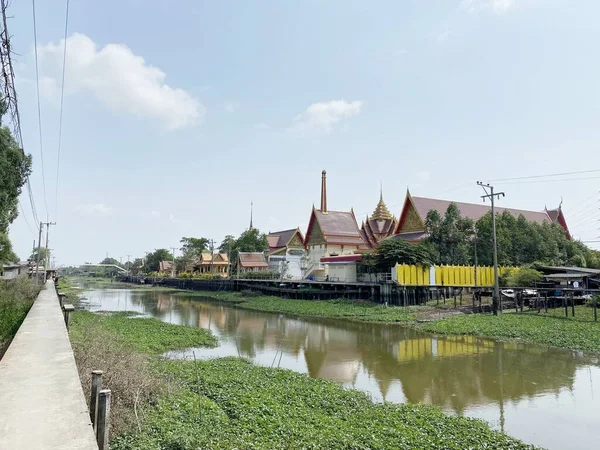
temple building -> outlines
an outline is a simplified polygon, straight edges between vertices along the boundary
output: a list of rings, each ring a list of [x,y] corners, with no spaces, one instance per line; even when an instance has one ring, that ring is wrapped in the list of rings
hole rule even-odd
[[[186,267],[186,271],[204,273],[210,273],[224,277],[228,276],[229,259],[227,253],[217,253],[213,254],[209,253],[202,253],[199,258],[194,261]]]
[[[326,171],[322,170],[321,201],[320,210],[313,206],[305,238],[305,246],[308,252],[309,261],[307,267],[304,268],[304,277],[327,278],[328,267],[322,263],[321,259],[353,254],[369,248],[365,242],[358,227],[354,212],[351,208],[350,212],[329,210],[327,206]]]
[[[291,279],[301,279],[303,274],[302,269],[306,252],[304,248],[304,237],[298,228],[275,232],[270,232],[267,236],[269,248],[267,252],[267,260],[270,270],[280,271],[284,268],[286,278]]]
[[[239,252],[238,257],[237,266],[238,272],[254,272],[268,269],[268,265],[265,258],[265,254],[262,252]]]
[[[565,231],[568,240],[571,240],[572,238],[567,225],[566,220],[562,211],[562,200],[558,208],[549,210],[545,207],[545,211],[548,215],[551,221],[560,225]]]
[[[368,216],[361,226],[361,235],[364,242],[371,248],[376,248],[380,241],[394,234],[397,225],[397,221],[387,207],[383,199],[382,188],[380,191],[380,199],[373,213],[370,217]]]
[[[458,208],[462,216],[476,221],[490,212],[491,208],[490,204],[475,204],[413,196],[407,191],[403,207],[394,234],[403,239],[416,243],[426,237],[426,228],[425,223],[428,212],[435,209],[442,217],[450,204],[454,203]],[[496,207],[497,214],[508,212],[516,217],[523,215],[529,222],[544,223],[558,223],[564,230],[570,240],[570,234],[560,206],[555,210],[532,211],[500,207]]]

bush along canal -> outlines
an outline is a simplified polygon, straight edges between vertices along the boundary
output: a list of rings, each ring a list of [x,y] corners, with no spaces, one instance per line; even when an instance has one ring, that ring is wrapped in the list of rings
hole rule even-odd
[[[96,311],[122,311],[118,314],[81,312],[75,315],[71,331],[84,383],[90,369],[107,367],[112,374],[113,392],[117,392],[113,448],[136,448],[451,448],[532,448],[528,444],[553,449],[594,448],[597,437],[593,389],[600,383],[599,360],[569,351],[521,343],[498,342],[473,336],[438,337],[395,324],[295,316],[238,308],[230,304],[177,293],[144,290],[102,289],[85,292],[83,304]],[[550,424],[569,424],[568,432]],[[470,418],[485,419],[491,426]]]

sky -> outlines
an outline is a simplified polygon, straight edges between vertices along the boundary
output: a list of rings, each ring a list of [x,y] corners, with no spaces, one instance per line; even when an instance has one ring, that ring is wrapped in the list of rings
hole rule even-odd
[[[158,248],[179,247],[181,237],[206,237],[218,244],[226,234],[238,235],[248,227],[251,201],[254,205],[254,226],[265,232],[299,227],[305,233],[313,203],[319,206],[321,170],[328,170],[328,209],[354,211],[360,221],[375,209],[381,182],[386,203],[398,217],[408,187],[413,195],[480,203],[482,192],[475,181],[488,181],[505,194],[499,205],[532,210],[562,206],[572,233],[586,242],[600,237],[600,126],[600,63],[597,57],[599,1],[593,0],[417,0],[368,2],[351,0],[259,1],[71,1],[69,14],[61,152],[57,179],[58,143],[65,4],[57,0],[36,1],[42,147],[39,137],[32,12],[31,2],[12,2],[8,26],[11,33],[25,151],[33,155],[32,189],[39,219],[57,222],[50,230],[50,246],[59,265],[98,262],[107,255],[126,261]],[[28,197],[21,195],[22,213],[9,229],[14,248],[22,259],[29,255],[36,232]],[[502,181],[511,178],[590,170],[584,174]]]

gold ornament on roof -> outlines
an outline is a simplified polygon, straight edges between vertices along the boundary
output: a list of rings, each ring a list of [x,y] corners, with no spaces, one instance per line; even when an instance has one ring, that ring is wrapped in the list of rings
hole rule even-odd
[[[380,195],[380,199],[371,217],[372,220],[388,220],[393,218],[392,214],[387,207],[383,199],[382,190],[381,188]]]

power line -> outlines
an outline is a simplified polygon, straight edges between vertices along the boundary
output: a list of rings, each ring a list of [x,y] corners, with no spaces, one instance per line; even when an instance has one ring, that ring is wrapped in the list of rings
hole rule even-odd
[[[35,237],[36,234],[34,232],[31,227],[21,203],[19,199],[18,203],[22,213],[22,217],[23,217],[28,228],[33,236]]]
[[[10,113],[13,127],[13,133],[20,147],[22,154],[25,155],[21,128],[20,117],[14,80],[14,69],[12,63],[11,52],[12,54],[10,36],[8,31],[6,11],[7,7],[6,0],[0,0],[2,16],[2,29],[0,33],[0,62],[2,65],[2,74],[4,83],[3,87],[4,99],[7,109]],[[29,176],[27,176],[26,183],[28,195],[33,217],[36,224],[36,230],[39,222],[36,209]]]
[[[589,170],[569,172],[558,173],[543,175],[539,175],[527,176],[517,177],[498,179],[488,180],[491,182],[510,181],[515,180],[519,180],[539,178],[544,178],[558,176],[581,174],[597,172],[600,172],[600,169],[592,169],[594,170]]]
[[[45,176],[44,161],[42,137],[41,105],[40,99],[39,76],[37,41],[36,12],[35,0],[32,0],[33,23],[34,41],[35,67],[36,76],[37,98],[38,121],[40,153],[41,155],[41,167],[43,187],[46,216],[48,216],[48,211],[46,189]]]
[[[62,72],[61,94],[60,105],[59,125],[58,140],[57,162],[56,179],[55,204],[54,212],[56,217],[58,214],[58,197],[59,177],[62,133],[63,111],[64,98],[65,76],[66,61],[67,39],[69,12],[69,5],[70,1],[66,0],[66,9],[64,33],[63,63]]]
[[[547,183],[551,183],[569,181],[582,181],[587,180],[600,179],[600,176],[596,176],[594,177],[572,178],[562,179],[550,180],[528,181],[521,181],[511,182],[505,183],[506,182],[501,183],[504,185],[511,184],[528,184]],[[538,178],[536,177],[530,177],[533,178]]]

